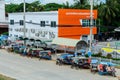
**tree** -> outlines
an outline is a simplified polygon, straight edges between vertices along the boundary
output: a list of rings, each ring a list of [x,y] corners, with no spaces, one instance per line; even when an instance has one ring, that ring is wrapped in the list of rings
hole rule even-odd
[[[45,5],[44,6],[45,11],[50,11],[53,10],[51,11],[55,10],[53,11],[60,9],[58,8],[62,8],[62,5],[61,4],[53,3],[49,3]]]
[[[117,0],[106,0],[106,3],[104,4],[100,4],[99,9],[98,7],[99,17],[101,17],[102,21],[103,19],[104,25],[108,26],[109,25],[110,25],[113,20],[116,16],[116,12],[120,11],[119,10],[117,6],[118,5]]]
[[[7,4],[6,3],[5,8],[6,13],[10,13],[18,11],[17,10],[18,5],[16,4]]]
[[[20,3],[16,9],[16,12],[23,12],[23,6],[24,4],[22,2],[21,5]],[[26,3],[26,10],[27,12],[27,7],[31,4],[27,3]]]
[[[112,58],[112,55],[111,54],[107,54],[107,58],[110,59]]]
[[[75,1],[74,6],[73,8],[80,9],[89,9],[90,7],[88,0],[73,0]]]
[[[42,4],[38,1],[36,1],[32,2],[28,7],[27,10],[31,12],[43,11],[44,9],[43,5],[40,5]]]
[[[71,8],[72,8],[72,5],[71,7],[68,1],[65,1],[67,2],[62,4],[62,8],[68,8],[66,9]]]

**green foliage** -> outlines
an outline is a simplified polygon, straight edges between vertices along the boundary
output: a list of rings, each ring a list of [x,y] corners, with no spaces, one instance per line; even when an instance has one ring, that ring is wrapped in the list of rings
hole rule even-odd
[[[50,11],[53,10],[51,11],[58,10],[60,8],[62,8],[62,5],[55,3],[49,3],[45,5],[44,6],[44,10],[46,11]]]
[[[101,26],[100,28],[100,32],[107,32],[108,30],[109,29],[104,26]]]
[[[44,9],[43,5],[40,5],[42,4],[38,1],[36,1],[32,2],[32,3],[28,5],[27,11],[32,12],[43,11]]]
[[[120,10],[118,7],[119,4],[118,4],[117,0],[106,0],[106,3],[105,4],[101,4],[98,6],[98,10],[99,14],[98,12],[98,17],[102,20],[104,25],[106,26],[110,26],[113,25],[114,26],[113,22],[116,22],[117,14],[119,11],[120,13],[119,9]]]
[[[92,54],[92,57],[99,57],[98,54]]]
[[[4,32],[4,33],[1,34],[3,35],[8,35],[8,32]]]
[[[4,78],[0,78],[0,80],[6,80]]]
[[[107,58],[110,59],[112,58],[112,55],[111,54],[107,54]]]
[[[120,59],[118,58],[113,58],[113,60],[115,60],[119,61]]]
[[[66,8],[67,9],[72,8],[72,5],[71,7],[68,1],[65,1],[67,2],[62,4],[62,8]]]
[[[98,56],[101,57],[102,56],[102,52],[98,52]]]
[[[19,5],[15,4],[6,4],[5,7],[5,11],[9,13],[16,12]]]
[[[88,57],[88,54],[85,54],[85,57]]]
[[[116,27],[120,26],[120,5],[119,7],[120,3],[120,0],[106,0],[106,3],[102,3],[98,4],[97,3],[96,4],[97,0],[94,0],[94,9],[97,9],[98,11],[98,16],[99,22],[97,19],[97,25],[102,26],[116,26]],[[39,0],[35,1],[31,3],[26,3],[26,11],[29,12],[45,11],[54,11],[60,9],[58,8],[63,8],[67,9],[65,8],[69,9],[67,8],[82,9],[90,9],[90,3],[86,1],[89,1],[87,0],[74,0],[74,1],[73,5],[71,5],[67,2],[62,4],[52,3],[50,3],[43,5],[39,2]],[[19,4],[6,4],[5,8],[6,12],[6,13],[19,12],[23,12],[23,3]],[[104,27],[101,27],[101,32],[105,32],[109,30],[108,29]]]

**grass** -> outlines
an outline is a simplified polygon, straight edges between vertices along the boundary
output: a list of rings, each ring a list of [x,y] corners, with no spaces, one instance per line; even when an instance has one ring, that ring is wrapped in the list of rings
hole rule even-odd
[[[115,67],[119,69],[120,69],[120,65],[118,66]]]
[[[3,75],[1,73],[0,76],[0,80],[17,80]]]

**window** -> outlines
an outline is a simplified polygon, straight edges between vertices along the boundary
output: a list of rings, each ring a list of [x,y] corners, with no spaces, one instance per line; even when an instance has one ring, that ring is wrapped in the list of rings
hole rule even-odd
[[[82,26],[85,27],[90,26],[90,20],[86,19],[83,19],[82,22]],[[93,20],[93,26],[97,25],[96,24],[96,20]]]
[[[23,20],[20,20],[20,25],[24,25],[24,24]]]
[[[45,21],[41,21],[40,23],[41,27],[45,27]]]
[[[14,25],[14,20],[10,20],[10,25]]]
[[[86,35],[82,35],[82,40],[87,41],[88,40],[88,36]]]
[[[9,28],[9,31],[12,31],[12,28]]]
[[[18,37],[18,35],[13,35],[16,37]]]
[[[55,21],[51,21],[51,27],[56,27],[56,22]]]
[[[13,34],[8,35],[11,37],[12,35]]]

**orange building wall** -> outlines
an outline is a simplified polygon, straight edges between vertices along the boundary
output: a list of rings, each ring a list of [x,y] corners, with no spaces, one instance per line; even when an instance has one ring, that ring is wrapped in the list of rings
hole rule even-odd
[[[89,35],[90,33],[90,28],[88,27],[82,27],[80,21],[80,19],[90,19],[90,10],[85,10],[71,9],[59,9],[58,12],[58,25],[59,23],[58,32],[58,37],[71,38],[76,39],[80,39],[80,36],[83,35]],[[93,10],[94,16],[93,14],[94,19],[97,19],[97,10]],[[93,29],[93,34],[96,34],[97,33],[97,29],[95,26]]]

